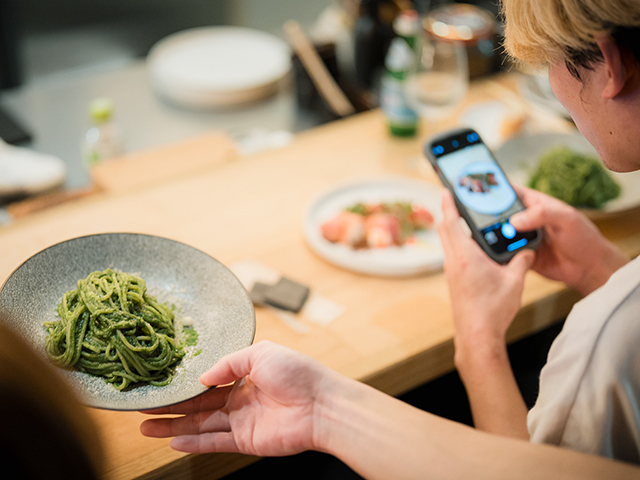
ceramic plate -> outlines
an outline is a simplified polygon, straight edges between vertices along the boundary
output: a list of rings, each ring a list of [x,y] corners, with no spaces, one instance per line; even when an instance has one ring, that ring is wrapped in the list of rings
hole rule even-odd
[[[109,233],[76,238],[51,246],[28,259],[10,275],[0,291],[0,310],[12,327],[46,358],[44,347],[46,334],[43,322],[56,319],[56,307],[65,292],[75,288],[78,281],[94,271],[110,268],[138,275],[145,280],[149,293],[156,296],[159,301],[175,305],[177,317],[190,317],[199,336],[197,348],[182,360],[171,383],[163,387],[143,386],[120,392],[100,378],[76,371],[64,370],[64,374],[85,404],[93,407],[116,410],[145,410],[178,403],[203,393],[206,389],[198,380],[200,374],[207,370],[223,356],[250,345],[255,334],[255,318],[252,304],[246,291],[236,277],[223,265],[205,253],[187,245],[164,238],[139,234]]]
[[[278,83],[289,72],[291,65],[291,53],[289,45],[282,39],[262,31],[234,26],[217,26],[190,29],[170,35],[153,46],[148,57],[148,68],[152,85],[159,94],[176,103],[189,107],[202,107],[207,108],[241,104],[265,97],[276,91]]]
[[[385,177],[340,185],[321,195],[309,206],[305,219],[305,235],[308,243],[317,254],[337,266],[361,273],[384,276],[409,276],[441,269],[445,257],[435,228],[418,232],[415,244],[382,248],[362,249],[353,249],[348,246],[330,242],[323,237],[320,230],[320,225],[334,217],[337,213],[358,202],[371,203],[401,201],[414,202],[428,209],[434,215],[437,223],[441,216],[440,188],[424,181],[405,178]]]
[[[563,145],[585,154],[598,155],[594,148],[578,131],[574,134],[553,134],[523,135],[512,139],[504,143],[502,147],[495,151],[495,155],[511,182],[527,186],[529,177],[537,166],[538,160],[543,153],[554,146]],[[594,219],[614,216],[640,206],[640,172],[620,173],[610,172],[614,178],[621,186],[621,193],[619,197],[605,204],[603,208],[598,210],[587,209],[583,210],[590,218]]]

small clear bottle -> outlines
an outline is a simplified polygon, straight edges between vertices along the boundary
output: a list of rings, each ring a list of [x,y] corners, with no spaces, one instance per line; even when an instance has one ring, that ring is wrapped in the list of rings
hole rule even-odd
[[[82,152],[84,161],[90,167],[114,157],[120,156],[124,151],[123,135],[119,126],[113,119],[114,104],[109,98],[96,98],[89,104],[89,111],[92,127],[86,132]]]

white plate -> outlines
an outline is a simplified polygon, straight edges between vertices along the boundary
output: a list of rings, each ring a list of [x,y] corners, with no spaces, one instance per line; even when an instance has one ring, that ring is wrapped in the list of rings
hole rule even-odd
[[[581,153],[598,156],[596,149],[578,132],[574,134],[554,134],[522,135],[505,142],[494,154],[512,183],[527,185],[530,177],[537,165],[540,157],[544,152],[557,145],[564,145]],[[621,185],[621,193],[619,197],[605,204],[603,208],[598,210],[587,209],[583,210],[590,218],[595,219],[614,216],[640,206],[640,172],[620,173],[610,172],[615,180]]]
[[[383,248],[367,249],[353,249],[345,245],[330,242],[323,237],[320,230],[320,225],[329,220],[341,211],[357,202],[370,203],[401,201],[414,202],[423,206],[433,214],[437,224],[441,217],[441,188],[423,181],[400,177],[384,177],[340,185],[318,197],[307,210],[304,225],[306,239],[312,249],[320,256],[337,266],[361,273],[384,276],[410,276],[441,269],[445,257],[435,228],[417,233],[417,240],[415,244]]]
[[[277,37],[261,31],[238,27],[204,27],[191,29],[168,36],[152,47],[148,57],[148,69],[153,88],[161,95],[177,103],[190,107],[213,107],[233,105],[256,100],[274,92],[280,80],[289,72],[291,65],[291,51],[287,43]]]

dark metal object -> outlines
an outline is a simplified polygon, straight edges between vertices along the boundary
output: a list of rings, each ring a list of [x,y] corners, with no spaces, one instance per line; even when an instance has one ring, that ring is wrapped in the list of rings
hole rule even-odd
[[[20,66],[18,56],[18,19],[15,0],[0,0],[0,90],[13,87],[20,85],[22,79]]]

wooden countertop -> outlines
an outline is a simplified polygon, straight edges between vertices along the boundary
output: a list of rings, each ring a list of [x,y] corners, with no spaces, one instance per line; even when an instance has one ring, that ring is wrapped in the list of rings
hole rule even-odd
[[[309,323],[307,333],[296,332],[267,310],[257,308],[257,340],[269,339],[306,353],[346,375],[368,383],[395,396],[453,369],[453,329],[447,289],[442,273],[415,277],[391,279],[360,275],[335,267],[314,254],[305,244],[301,222],[308,203],[316,195],[337,182],[369,176],[389,174],[418,177],[437,182],[436,177],[419,163],[421,141],[389,138],[379,111],[365,113],[298,135],[291,146],[247,157],[237,155],[224,135],[212,134],[166,149],[133,156],[130,170],[120,163],[112,169],[127,177],[128,184],[109,187],[109,171],[100,173],[106,176],[102,191],[79,200],[34,213],[0,229],[0,279],[5,279],[18,265],[41,249],[63,240],[86,234],[119,231],[160,235],[193,245],[228,265],[247,258],[258,261],[309,285],[314,291],[346,308],[344,314],[326,326]],[[103,434],[108,454],[107,479],[139,478],[219,478],[256,459],[228,454],[187,455],[170,450],[168,440],[144,438],[138,430],[143,414],[91,410]],[[564,317],[579,296],[562,285],[529,272],[526,281],[522,308],[509,333],[510,341],[529,335]],[[603,231],[634,256],[640,253],[640,224],[637,211],[599,224]],[[482,97],[478,87],[474,87],[470,99]],[[180,172],[173,167],[181,162],[185,165]],[[162,171],[167,160],[174,166]]]

